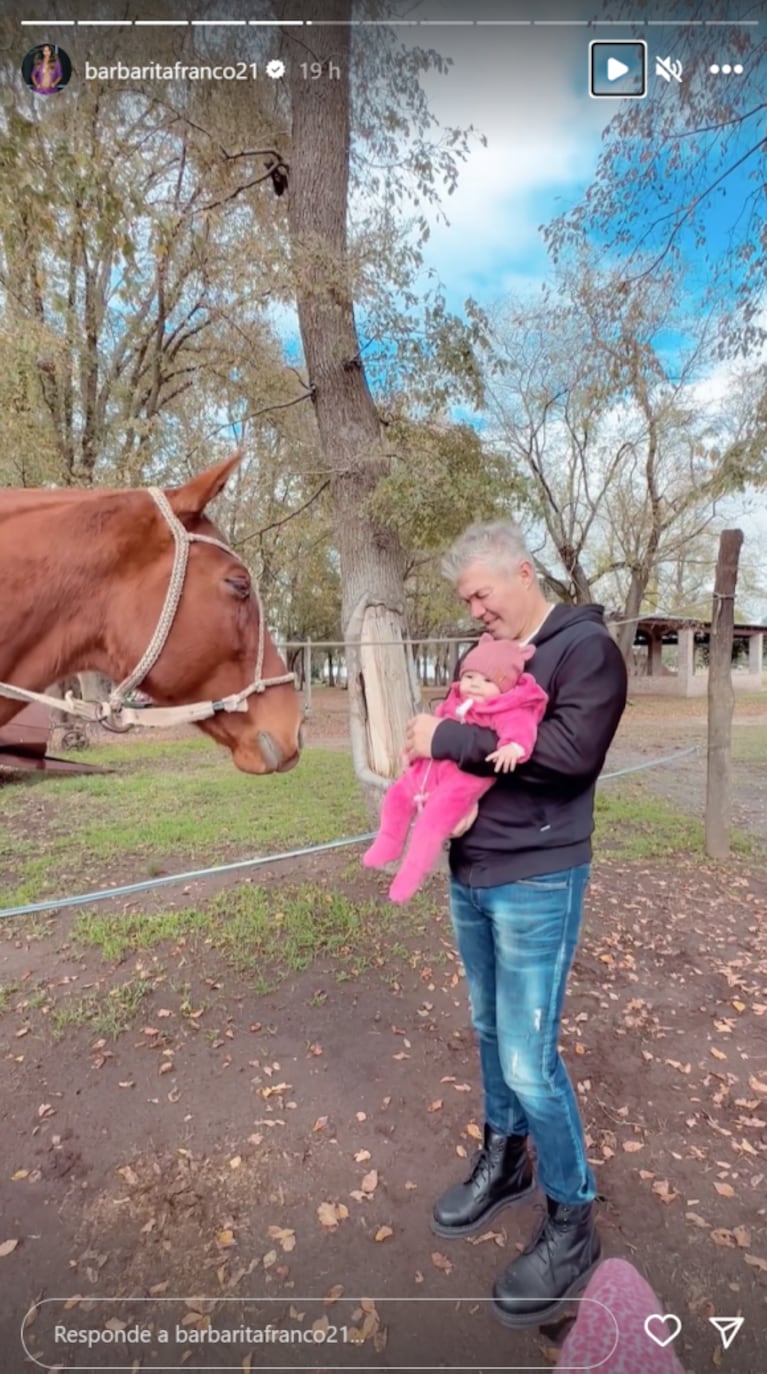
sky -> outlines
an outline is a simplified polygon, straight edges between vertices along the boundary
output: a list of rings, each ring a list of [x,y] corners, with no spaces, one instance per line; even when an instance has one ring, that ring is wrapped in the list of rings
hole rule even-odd
[[[436,270],[445,286],[448,305],[459,314],[468,295],[488,307],[506,296],[534,294],[551,276],[551,266],[539,227],[578,203],[594,175],[604,130],[620,102],[588,97],[588,49],[595,32],[581,29],[485,29],[443,28],[429,32],[430,43],[454,62],[448,75],[430,74],[426,83],[431,108],[444,124],[475,125],[487,138],[487,147],[475,146],[453,195],[443,202],[449,225],[431,215],[431,236],[426,248],[426,265]],[[767,515],[752,502],[735,498],[722,508],[727,522],[743,527],[746,538],[742,558],[753,566],[767,563]],[[676,30],[657,27],[648,31],[648,96],[650,100],[682,99],[681,84],[655,75],[655,59],[674,52],[679,39]],[[729,197],[715,201],[707,222],[708,243],[717,257],[723,254],[739,197],[751,187],[744,176],[729,183]],[[732,384],[732,365],[720,364],[695,386],[702,407],[726,399]],[[767,623],[767,599],[750,601],[748,612]],[[691,274],[692,296],[706,287],[705,271],[696,267]],[[633,37],[632,30],[616,28],[602,38]],[[694,79],[717,79],[706,70],[688,74]],[[727,40],[722,40],[723,61],[729,54]],[[424,30],[418,30],[417,41],[424,43]]]

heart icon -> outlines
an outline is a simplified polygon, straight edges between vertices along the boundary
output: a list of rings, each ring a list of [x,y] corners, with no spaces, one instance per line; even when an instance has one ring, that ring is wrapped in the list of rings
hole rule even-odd
[[[666,1315],[654,1314],[646,1318],[644,1325],[645,1332],[653,1342],[662,1348],[673,1342],[682,1330],[682,1324],[678,1316],[671,1314]]]

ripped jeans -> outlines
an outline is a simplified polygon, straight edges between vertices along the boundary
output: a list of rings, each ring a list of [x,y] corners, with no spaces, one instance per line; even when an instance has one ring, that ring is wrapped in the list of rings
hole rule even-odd
[[[582,1204],[593,1200],[597,1188],[589,1165],[576,1097],[558,1049],[558,1034],[567,978],[577,944],[590,865],[584,865],[495,887],[479,888],[450,882],[450,903],[458,950],[466,972],[474,1028],[479,1040],[481,1074],[485,1098],[485,1120],[496,1131],[506,1135],[531,1135],[536,1149],[538,1182],[548,1196],[561,1203]]]

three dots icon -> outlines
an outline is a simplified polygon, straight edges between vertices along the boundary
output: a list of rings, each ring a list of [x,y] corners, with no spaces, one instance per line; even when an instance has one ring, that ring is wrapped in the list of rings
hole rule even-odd
[[[733,74],[737,75],[741,75],[744,69],[742,64],[738,63],[733,65],[729,64],[720,65],[715,63],[709,66],[709,72],[714,75],[722,74],[727,75]]]

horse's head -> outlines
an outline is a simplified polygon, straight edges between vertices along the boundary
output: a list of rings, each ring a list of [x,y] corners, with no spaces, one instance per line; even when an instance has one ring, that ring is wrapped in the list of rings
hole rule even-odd
[[[248,570],[234,553],[205,542],[191,542],[183,589],[163,648],[141,684],[159,706],[209,700],[218,701],[245,691],[257,675],[261,605]],[[299,759],[302,711],[293,681],[265,687],[247,696],[247,712],[218,712],[198,727],[231,750],[236,766],[246,772],[265,773],[289,770]],[[128,661],[128,672],[140,661],[157,627],[172,574],[175,548],[171,529],[153,500],[146,494],[135,545],[133,568],[126,567],[121,594],[129,623],[119,614],[114,620],[114,633],[119,642],[119,657]],[[166,492],[171,509],[188,533],[226,542],[220,530],[205,516],[205,508],[222,489],[240,459],[238,455],[202,473],[183,486]],[[264,624],[263,629],[263,658],[259,675],[262,680],[281,677],[287,671]]]

